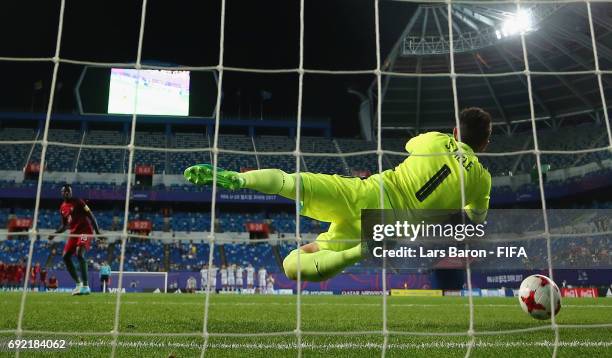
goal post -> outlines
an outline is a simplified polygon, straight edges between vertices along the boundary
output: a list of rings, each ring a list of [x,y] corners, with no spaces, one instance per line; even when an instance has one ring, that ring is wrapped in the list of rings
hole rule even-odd
[[[122,289],[125,292],[154,292],[155,290],[159,290],[159,292],[167,293],[168,281],[168,272],[156,272],[134,271],[123,271],[123,282]],[[120,271],[111,271],[110,280],[108,284],[108,291],[112,292],[116,292]]]

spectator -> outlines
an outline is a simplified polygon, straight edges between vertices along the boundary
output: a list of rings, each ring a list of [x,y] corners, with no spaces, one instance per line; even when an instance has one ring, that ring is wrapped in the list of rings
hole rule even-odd
[[[0,262],[0,289],[4,289],[6,284],[6,273],[7,265],[5,265],[1,260]]]
[[[33,290],[37,285],[37,278],[39,274],[41,269],[39,261],[38,263],[37,261],[35,265],[31,267],[29,281],[30,279],[30,288]]]
[[[47,287],[50,291],[56,291],[58,288],[59,283],[55,275],[52,274],[49,279]]]
[[[22,260],[15,268],[14,281],[14,285],[17,290],[23,283],[25,273],[26,269],[25,265]]]
[[[46,291],[47,287],[47,281],[46,283],[47,277],[47,272],[45,267],[42,267],[40,271],[39,290],[42,291]]]

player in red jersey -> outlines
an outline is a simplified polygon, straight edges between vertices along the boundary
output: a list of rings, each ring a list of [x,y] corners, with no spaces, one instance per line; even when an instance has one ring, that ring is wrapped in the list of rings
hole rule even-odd
[[[15,288],[17,289],[22,285],[23,285],[24,276],[26,273],[26,269],[25,265],[21,260],[19,263],[15,265],[14,278]]]
[[[33,290],[36,285],[37,287],[38,282],[37,281],[37,276],[39,275],[41,267],[39,262],[38,262],[33,266],[31,267],[30,272],[30,286],[32,290]]]
[[[39,290],[40,291],[46,291],[47,287],[47,272],[45,267],[42,267],[40,271]]]
[[[0,290],[5,288],[5,281],[7,265],[5,265],[1,260],[0,263]]]
[[[88,267],[85,257],[85,253],[90,247],[94,232],[100,236],[100,231],[96,220],[92,212],[83,200],[72,197],[72,189],[69,184],[65,184],[61,190],[63,201],[60,207],[60,212],[62,221],[60,226],[53,235],[49,236],[49,240],[53,240],[56,234],[62,233],[69,229],[70,234],[63,251],[63,259],[69,273],[76,283],[76,287],[72,292],[73,295],[86,295],[91,292],[88,283]],[[79,262],[81,277],[79,277],[72,261],[72,255],[76,256]]]

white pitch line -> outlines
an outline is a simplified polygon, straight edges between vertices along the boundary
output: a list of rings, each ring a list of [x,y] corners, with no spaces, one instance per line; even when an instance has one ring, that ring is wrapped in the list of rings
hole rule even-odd
[[[295,306],[296,302],[269,302],[265,303],[257,302],[212,302],[211,306],[256,306],[260,307],[265,306]],[[466,303],[451,303],[429,304],[414,304],[390,303],[389,307],[443,307],[470,306]],[[361,306],[380,307],[380,303],[343,303],[319,302],[317,303],[301,303],[305,306]],[[172,306],[176,305],[181,306],[203,306],[202,302],[175,302],[153,301],[147,301],[146,305],[168,305]],[[596,308],[611,309],[612,305],[603,304],[599,305],[595,304],[562,304],[562,308]],[[518,304],[475,304],[474,307],[479,308],[512,307],[518,307]],[[75,305],[84,304],[110,304],[114,305],[114,302],[107,301],[99,302],[92,302],[76,301],[71,303]],[[47,300],[35,302],[38,304],[57,304],[57,301]],[[143,304],[139,301],[122,301],[122,304],[135,305]]]
[[[298,349],[297,344],[291,342],[273,343],[212,343],[208,342],[207,349],[235,350],[260,350],[265,349],[276,350]],[[117,341],[117,346],[123,348],[144,348],[201,349],[203,344],[195,342],[167,342],[139,340],[135,341]],[[437,341],[433,342],[413,343],[389,343],[387,349],[405,350],[412,349],[416,350],[439,349],[466,349],[468,342]],[[301,345],[302,349],[319,350],[350,349],[381,349],[383,344],[376,342],[347,342],[320,344],[302,341]],[[554,342],[548,340],[533,342],[511,341],[501,341],[487,342],[478,339],[474,344],[474,348],[528,348],[543,347],[548,348],[553,346]],[[559,342],[559,347],[576,348],[612,348],[612,341],[563,341]],[[110,341],[100,339],[93,341],[67,341],[67,346],[72,348],[95,347],[105,347],[110,346]]]

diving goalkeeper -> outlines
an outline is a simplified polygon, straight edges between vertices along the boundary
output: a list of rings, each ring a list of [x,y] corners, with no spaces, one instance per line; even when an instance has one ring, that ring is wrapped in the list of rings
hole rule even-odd
[[[320,281],[327,280],[361,259],[360,233],[361,229],[361,209],[380,209],[380,178],[384,187],[384,209],[448,209],[459,212],[462,205],[459,171],[463,171],[466,207],[463,208],[472,221],[481,222],[485,219],[488,209],[491,184],[491,176],[478,160],[475,153],[484,151],[488,145],[491,132],[491,115],[479,108],[466,108],[459,115],[462,142],[457,141],[458,133],[456,127],[452,135],[435,132],[424,133],[409,140],[405,148],[411,154],[394,169],[387,170],[366,179],[302,172],[300,176],[302,205],[300,214],[317,220],[331,223],[328,231],[320,234],[315,241],[292,251],[282,262],[286,276],[294,281],[297,277],[297,256],[300,249],[300,264],[301,278],[306,281]],[[269,194],[276,194],[295,201],[297,173],[289,174],[277,169],[265,169],[239,173],[217,168],[217,184],[221,187],[232,190],[246,188]],[[213,167],[208,164],[197,164],[186,169],[184,175],[187,180],[197,185],[210,185],[213,181]],[[463,158],[456,153],[459,149],[463,152]]]

